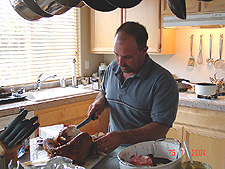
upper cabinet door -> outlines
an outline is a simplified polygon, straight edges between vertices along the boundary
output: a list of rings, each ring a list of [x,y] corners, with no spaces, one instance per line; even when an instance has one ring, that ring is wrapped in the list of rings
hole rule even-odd
[[[160,36],[160,1],[158,0],[142,0],[141,3],[136,6],[132,8],[130,8],[124,9],[124,14],[123,18],[124,22],[129,21],[136,21],[145,26],[147,30],[149,37],[147,44],[149,48],[148,51],[148,52],[153,53],[157,53],[159,52]]]
[[[225,12],[225,1],[223,0],[212,0],[214,1],[206,2],[202,2],[201,5],[201,12],[208,13],[214,13]]]
[[[110,12],[101,12],[90,9],[90,43],[90,53],[107,54],[112,54],[114,50],[113,48],[114,44],[114,37],[117,29],[122,23],[122,10],[118,8],[118,9],[115,10]]]

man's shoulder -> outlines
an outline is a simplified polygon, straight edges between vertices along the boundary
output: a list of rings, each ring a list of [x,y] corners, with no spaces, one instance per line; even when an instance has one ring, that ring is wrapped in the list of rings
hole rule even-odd
[[[112,67],[118,66],[118,65],[116,61],[117,60],[114,60],[108,65]]]
[[[109,69],[114,71],[117,70],[117,69],[119,66],[116,61],[117,60],[113,60],[108,66],[108,70]]]

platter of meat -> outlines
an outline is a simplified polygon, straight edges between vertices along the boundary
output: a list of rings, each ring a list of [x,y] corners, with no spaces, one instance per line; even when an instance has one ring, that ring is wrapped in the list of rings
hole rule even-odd
[[[52,157],[59,156],[66,157],[73,160],[73,164],[77,164],[77,165],[85,167],[87,169],[92,168],[100,161],[104,158],[104,156],[98,153],[96,146],[92,139],[92,138],[89,134],[85,132],[81,132],[81,131],[77,129],[75,125],[69,125],[71,126],[64,127],[64,129],[60,131],[58,137],[56,138],[48,138],[43,141],[43,146],[45,150],[51,159]]]

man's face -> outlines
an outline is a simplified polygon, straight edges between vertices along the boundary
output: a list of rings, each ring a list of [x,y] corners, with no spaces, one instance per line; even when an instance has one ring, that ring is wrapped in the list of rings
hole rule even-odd
[[[116,60],[121,69],[123,73],[126,73],[132,75],[137,73],[145,62],[145,56],[148,48],[147,47],[147,46],[142,50],[139,49],[134,37],[130,35],[124,34],[121,32],[120,32],[116,35],[114,43],[114,51],[116,58]]]

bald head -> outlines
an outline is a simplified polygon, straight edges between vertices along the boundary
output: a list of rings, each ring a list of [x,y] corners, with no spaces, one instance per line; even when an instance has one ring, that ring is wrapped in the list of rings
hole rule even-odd
[[[123,38],[125,39],[129,36],[125,36],[128,35],[133,36],[138,46],[139,50],[143,50],[146,46],[147,41],[148,37],[147,31],[146,30],[144,26],[139,24],[140,23],[134,22],[127,22],[123,24],[117,29],[116,33],[116,37],[118,33],[123,33],[124,36],[121,36],[121,40],[122,42]]]

